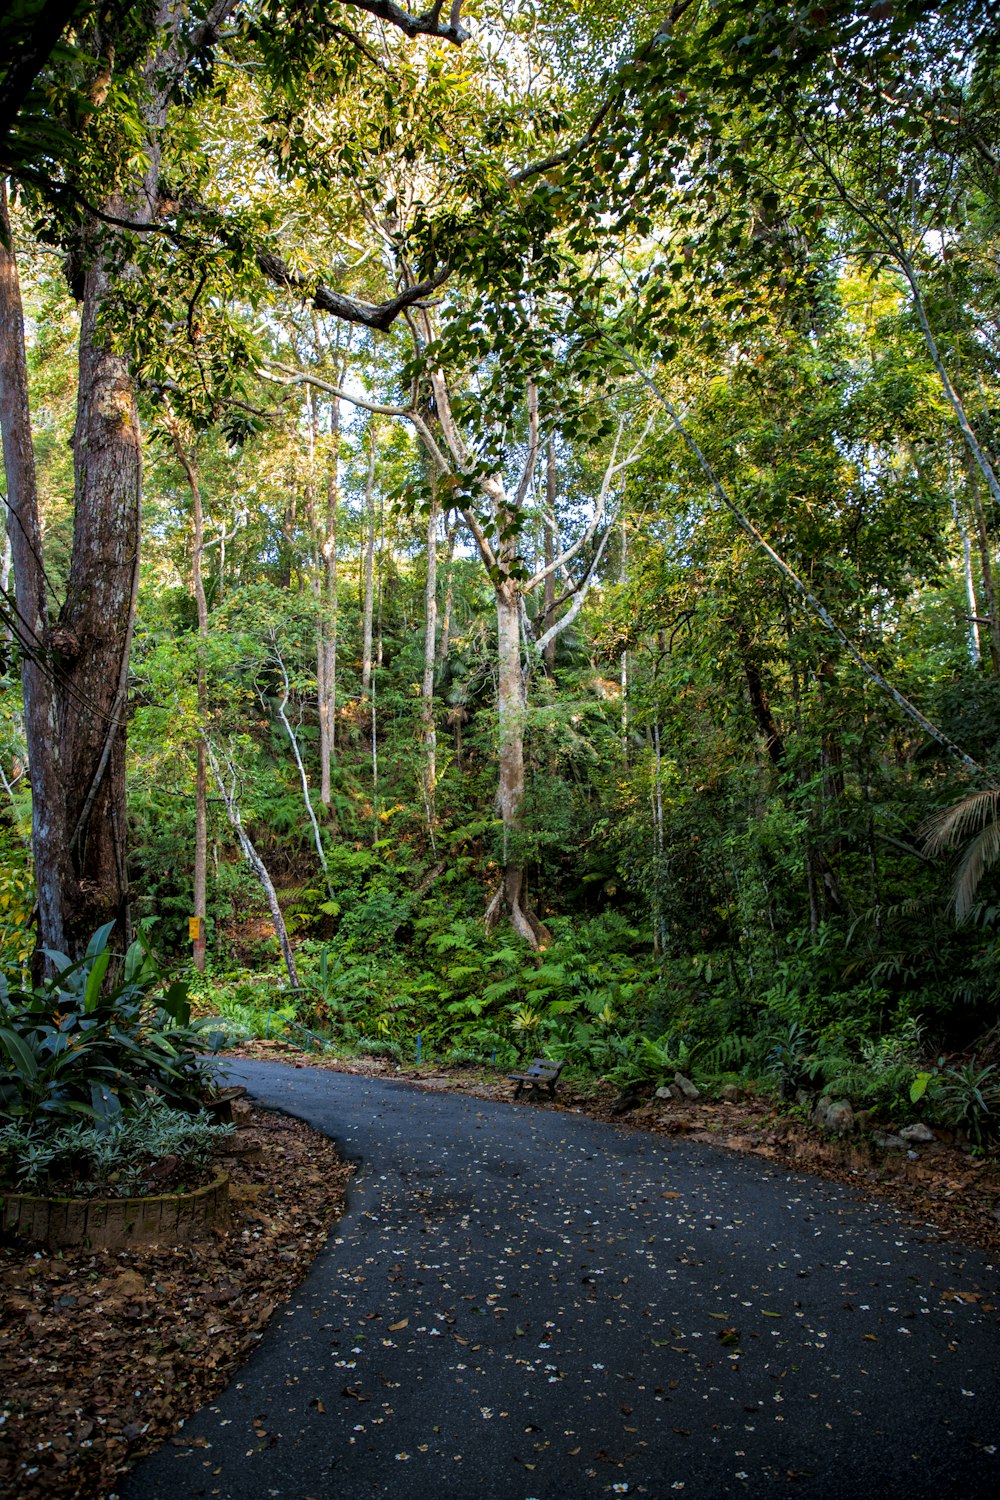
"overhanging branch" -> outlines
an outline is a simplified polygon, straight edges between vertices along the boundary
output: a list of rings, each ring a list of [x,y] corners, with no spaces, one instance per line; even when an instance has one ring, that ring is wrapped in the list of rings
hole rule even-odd
[[[257,255],[257,264],[262,273],[274,284],[288,289],[306,293],[313,307],[348,322],[365,326],[378,331],[387,331],[404,310],[414,306],[421,306],[424,300],[444,283],[450,273],[445,267],[433,277],[407,288],[395,297],[381,304],[371,304],[336,291],[322,284],[314,286],[305,276],[291,269],[282,258],[274,253],[261,251]]]

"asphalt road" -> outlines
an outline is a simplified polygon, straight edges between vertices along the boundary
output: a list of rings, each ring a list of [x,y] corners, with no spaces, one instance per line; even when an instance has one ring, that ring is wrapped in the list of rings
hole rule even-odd
[[[583,1500],[617,1494],[673,1500],[787,1496],[821,1500],[977,1500],[1000,1495],[998,1267],[830,1184],[706,1146],[614,1128],[544,1106],[516,1107],[333,1072],[247,1062],[231,1070],[263,1103],[308,1120],[360,1164],[345,1215],[291,1303],[277,1313],[253,1356],[217,1401],[185,1424],[188,1447],[167,1445],[138,1466],[121,1489],[123,1500],[216,1496],[229,1500],[368,1500]]]

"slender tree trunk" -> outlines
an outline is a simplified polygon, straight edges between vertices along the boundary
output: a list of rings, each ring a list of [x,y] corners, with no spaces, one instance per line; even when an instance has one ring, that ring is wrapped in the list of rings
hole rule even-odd
[[[552,565],[555,554],[555,539],[552,520],[557,494],[557,474],[554,441],[550,436],[546,450],[546,516],[544,522],[544,564],[546,571],[543,586],[543,630],[547,631],[554,623],[554,612],[556,600],[556,577]],[[554,671],[558,638],[554,637],[546,645],[543,652],[543,660],[546,672],[551,676]]]
[[[380,494],[379,501],[379,527],[378,546],[376,556],[374,669],[379,670],[383,667],[384,650],[383,627],[383,603],[384,573],[386,560],[385,553],[385,516],[384,499]]]
[[[785,753],[783,737],[774,716],[761,672],[758,656],[745,623],[742,619],[736,619],[734,633],[739,657],[743,670],[753,718],[764,740],[767,753],[772,763],[777,769],[781,769]]]
[[[969,652],[971,665],[975,668],[979,668],[982,653],[979,627],[978,608],[972,563],[971,541],[967,527],[959,509],[956,496],[952,492],[952,512],[962,545],[963,573],[969,617]]]
[[[278,667],[282,680],[282,696],[279,702],[277,712],[288,739],[299,775],[305,809],[312,829],[314,844],[323,873],[328,896],[332,896],[327,859],[323,847],[320,829],[312,804],[307,774],[296,735],[287,714],[287,708],[290,696],[290,685],[283,659],[272,636],[272,659]]]
[[[331,766],[336,750],[336,715],[338,600],[338,568],[337,535],[339,496],[339,462],[340,416],[339,402],[334,401],[331,410],[330,452],[328,456],[325,515],[320,550],[322,560],[321,619],[317,640],[317,667],[321,781],[320,798],[323,805],[329,807],[331,800]]]
[[[203,579],[204,519],[198,472],[194,458],[184,448],[179,426],[175,420],[170,429],[175,452],[188,480],[192,498],[192,586],[196,604],[198,631],[197,693],[198,737],[196,749],[195,828],[193,888],[193,914],[198,925],[193,948],[194,965],[202,973],[205,967],[207,904],[207,761],[205,739],[208,715],[206,659],[208,632],[208,611]]]
[[[262,887],[292,987],[298,989],[299,983],[292,949],[273,883],[265,865],[244,826],[235,793],[235,772],[227,759],[226,769],[230,777],[228,786],[223,777],[218,757],[210,742],[206,741],[206,750],[213,774],[244,857]]]
[[[961,395],[950,379],[929,321],[914,265],[903,249],[901,239],[895,249],[896,258],[910,287],[915,312],[930,356],[946,398],[950,403],[958,421],[964,440],[970,476],[974,467],[984,479],[995,503],[1000,507],[1000,483],[987,455],[979,443],[970,424]]]
[[[967,489],[974,521],[979,555],[981,582],[989,629],[989,645],[991,662],[994,674],[1000,675],[1000,617],[993,573],[991,545],[985,512],[982,502],[977,470],[969,454],[963,454],[967,483]]]
[[[653,766],[652,791],[654,830],[655,874],[654,879],[654,950],[657,956],[662,958],[666,950],[666,926],[663,907],[663,866],[665,854],[664,821],[664,811],[662,787],[662,751],[659,719],[654,719],[652,731]]]
[[[620,731],[621,753],[623,762],[627,767],[628,761],[629,714],[628,697],[629,677],[627,648],[623,647],[620,659],[620,684],[621,704]],[[623,592],[627,581],[628,537],[624,504],[621,519],[621,549],[619,585]]]
[[[0,180],[0,434],[3,444],[7,497],[6,531],[16,587],[16,609],[10,625],[20,647],[25,730],[32,795],[32,831],[40,945],[59,951],[65,951],[67,922],[75,900],[75,878],[70,864],[66,823],[65,780],[62,768],[58,727],[57,694],[50,648],[47,589],[42,560],[42,544],[30,416],[21,295],[8,215],[5,183]]]
[[[365,511],[367,523],[367,533],[363,564],[363,616],[362,695],[367,696],[371,685],[374,605],[374,568],[376,533],[376,522],[374,500],[376,437],[374,423],[369,425],[369,462],[365,493]]]
[[[0,594],[5,599],[9,592],[13,562],[13,555],[11,543],[5,527],[3,533],[3,549],[0,558]],[[0,637],[8,641],[13,641],[15,637],[10,625],[3,623],[0,633]],[[2,451],[2,439],[0,439],[0,451]]]
[[[437,651],[437,661],[442,664],[447,661],[450,643],[451,622],[454,598],[454,549],[458,523],[456,514],[447,528],[444,566],[446,579],[442,613],[440,635]]]
[[[436,855],[434,825],[435,821],[436,763],[436,729],[434,711],[434,688],[437,624],[437,532],[440,512],[436,500],[431,505],[427,534],[427,574],[425,592],[425,628],[424,665],[421,691],[424,762],[422,769],[422,785],[429,835],[433,851]]]

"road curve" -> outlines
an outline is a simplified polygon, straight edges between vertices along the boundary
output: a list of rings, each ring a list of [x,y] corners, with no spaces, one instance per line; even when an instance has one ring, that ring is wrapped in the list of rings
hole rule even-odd
[[[345,1214],[291,1302],[276,1314],[255,1352],[217,1401],[188,1421],[181,1436],[142,1462],[121,1487],[122,1500],[208,1496],[231,1500],[369,1500],[582,1500],[619,1494],[681,1500],[789,1496],[820,1500],[993,1500],[1000,1492],[997,1266],[828,1183],[707,1146],[609,1127],[569,1112],[500,1104],[398,1083],[276,1064],[242,1063],[229,1069],[264,1104],[304,1118],[359,1164]]]

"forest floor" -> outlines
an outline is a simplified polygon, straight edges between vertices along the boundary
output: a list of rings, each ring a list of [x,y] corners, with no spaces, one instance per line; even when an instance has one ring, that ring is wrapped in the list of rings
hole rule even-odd
[[[0,1494],[34,1500],[113,1496],[117,1478],[137,1457],[171,1437],[184,1420],[219,1393],[253,1348],[277,1306],[289,1298],[327,1238],[330,1222],[342,1212],[346,1184],[352,1172],[326,1137],[285,1116],[254,1110],[249,1125],[234,1138],[240,1153],[223,1159],[231,1181],[230,1229],[186,1246],[137,1248],[126,1252],[38,1251],[22,1242],[0,1243]]]
[[[538,1106],[585,1114],[599,1121],[695,1140],[762,1158],[842,1183],[860,1194],[889,1201],[918,1224],[933,1225],[951,1239],[1000,1255],[1000,1156],[975,1157],[940,1130],[932,1143],[915,1147],[914,1156],[879,1148],[860,1134],[840,1140],[824,1135],[809,1124],[802,1110],[782,1111],[773,1097],[748,1092],[736,1103],[702,1098],[696,1101],[665,1101],[650,1099],[624,1112],[617,1108],[621,1091],[609,1084],[572,1081],[560,1084],[552,1102],[544,1095]],[[383,1058],[309,1055],[286,1042],[250,1041],[228,1055],[250,1059],[293,1062],[295,1066],[325,1068],[349,1074],[398,1079],[427,1089],[453,1091],[499,1102],[513,1100],[513,1086],[498,1072],[401,1065]],[[522,1101],[535,1108],[533,1099]]]

